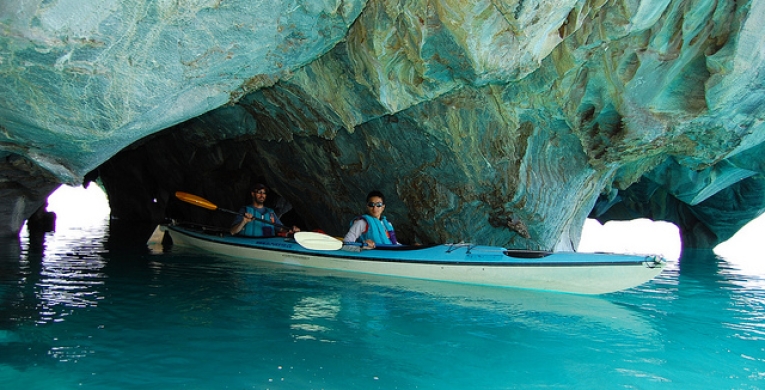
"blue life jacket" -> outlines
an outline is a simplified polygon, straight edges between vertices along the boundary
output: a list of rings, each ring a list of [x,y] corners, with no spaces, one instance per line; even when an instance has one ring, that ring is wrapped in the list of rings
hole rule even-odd
[[[389,245],[393,244],[397,244],[395,237],[395,233],[392,224],[388,222],[384,216],[379,220],[369,215],[365,214],[350,222],[352,223],[359,219],[363,219],[366,221],[367,227],[359,238],[363,242],[369,239],[373,240],[377,244],[385,244]]]
[[[263,208],[264,212],[262,213],[258,212],[254,207],[250,206],[245,207],[247,213],[253,215],[254,220],[246,225],[245,226],[240,233],[247,236],[262,237],[271,237],[275,235],[274,230],[274,226],[265,223],[259,222],[264,220],[273,223],[277,223],[277,219],[275,213],[272,209],[265,207]]]

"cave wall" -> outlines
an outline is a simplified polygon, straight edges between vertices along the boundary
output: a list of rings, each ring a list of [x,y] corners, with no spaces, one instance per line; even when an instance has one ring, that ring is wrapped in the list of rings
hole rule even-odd
[[[177,190],[199,193],[234,208],[251,182],[264,181],[291,203],[305,225],[341,233],[372,187],[385,191],[389,199],[388,213],[409,240],[427,242],[462,240],[524,248],[574,249],[586,216],[635,215],[678,222],[688,245],[708,246],[719,241],[762,212],[758,183],[763,172],[763,95],[765,1],[476,1],[378,1],[316,4],[312,2],[203,2],[173,6],[135,0],[123,0],[106,7],[84,7],[86,17],[78,21],[55,0],[43,7],[22,1],[3,3],[3,27],[0,43],[2,86],[0,151],[40,168],[47,183],[76,183],[96,167],[112,200],[116,218],[157,219],[173,211],[172,193]],[[14,212],[23,191],[8,193],[2,215],[25,215],[30,211]],[[3,182],[25,190],[29,185],[10,176]],[[643,195],[642,182],[656,185],[651,197]],[[44,201],[38,193],[30,204]]]

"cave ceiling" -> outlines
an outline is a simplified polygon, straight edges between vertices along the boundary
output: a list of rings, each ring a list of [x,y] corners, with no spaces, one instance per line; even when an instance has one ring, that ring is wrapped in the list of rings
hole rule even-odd
[[[763,100],[765,1],[724,2],[708,1],[257,1],[8,1],[0,4],[0,188],[3,235],[13,235],[59,184],[76,185],[94,179],[107,190],[113,214],[118,218],[155,221],[171,216],[225,225],[224,217],[178,205],[172,194],[179,190],[195,193],[232,209],[246,201],[247,188],[255,181],[264,181],[305,227],[341,235],[372,189],[382,190],[388,199],[387,213],[405,242],[467,241],[533,249],[574,249],[587,216],[601,220],[647,218],[677,223],[686,246],[708,248],[724,240],[763,211]]]

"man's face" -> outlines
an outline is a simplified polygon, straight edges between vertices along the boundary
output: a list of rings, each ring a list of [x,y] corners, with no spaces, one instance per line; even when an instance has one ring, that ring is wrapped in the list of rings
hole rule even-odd
[[[253,197],[256,202],[260,204],[264,203],[267,195],[267,191],[264,189],[260,189],[253,192]]]

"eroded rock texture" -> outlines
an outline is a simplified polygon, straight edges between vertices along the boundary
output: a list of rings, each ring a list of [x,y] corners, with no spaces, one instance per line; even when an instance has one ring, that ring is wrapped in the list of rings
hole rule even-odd
[[[763,209],[763,66],[765,2],[671,1],[375,1],[365,2],[252,2],[238,1],[175,3],[128,1],[81,3],[87,17],[74,19],[70,1],[1,4],[3,29],[0,64],[3,153],[32,160],[61,182],[75,183],[95,167],[110,195],[120,190],[111,207],[122,218],[153,219],[170,212],[194,219],[214,218],[179,207],[171,196],[175,190],[194,192],[226,207],[237,207],[248,184],[264,180],[292,205],[307,226],[341,234],[371,188],[388,194],[388,213],[407,242],[469,241],[526,248],[567,249],[575,247],[588,214],[603,220],[642,217],[670,220],[680,226],[686,245],[706,248],[726,239]],[[142,140],[102,165],[105,161],[132,142],[166,128],[165,132]],[[133,184],[120,189],[120,179]]]

